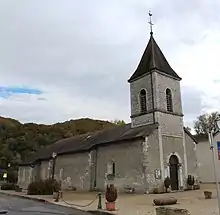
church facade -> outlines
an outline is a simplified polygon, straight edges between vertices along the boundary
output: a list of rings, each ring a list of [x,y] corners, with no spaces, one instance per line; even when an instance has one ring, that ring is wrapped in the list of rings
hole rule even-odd
[[[188,175],[193,175],[198,180],[198,172],[196,152],[196,146],[197,142],[188,130],[183,126],[183,116],[180,83],[181,79],[168,63],[162,52],[151,33],[149,41],[144,53],[136,70],[128,81],[130,85],[131,115],[131,123],[121,126],[96,132],[90,135],[86,134],[61,140],[40,151],[19,166],[19,177],[18,182],[19,186],[25,189],[31,181],[53,177],[60,181],[63,189],[72,189],[88,191],[91,190],[105,190],[106,184],[111,183],[115,184],[119,191],[123,192],[129,189],[139,192],[151,193],[156,188],[160,190],[164,189],[164,180],[167,176],[171,178],[171,190],[178,190],[186,188],[186,182]]]

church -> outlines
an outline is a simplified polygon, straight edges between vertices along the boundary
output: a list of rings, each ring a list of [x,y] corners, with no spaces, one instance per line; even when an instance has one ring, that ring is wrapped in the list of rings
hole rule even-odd
[[[128,81],[130,85],[131,123],[100,131],[95,132],[89,135],[87,134],[72,137],[58,141],[48,147],[41,150],[19,165],[19,170],[18,185],[26,190],[31,181],[52,177],[61,182],[63,190],[68,189],[73,189],[77,191],[88,191],[97,190],[104,191],[107,184],[112,182],[120,192],[126,192],[127,189],[131,189],[135,192],[144,193],[151,193],[156,189],[163,189],[164,183],[164,179],[169,176],[171,180],[171,190],[183,190],[187,185],[187,179],[188,175],[192,175],[198,180],[198,171],[196,153],[196,148],[197,142],[188,130],[184,127],[180,85],[181,77],[172,69],[155,40],[151,30],[149,41],[136,70],[131,76]]]

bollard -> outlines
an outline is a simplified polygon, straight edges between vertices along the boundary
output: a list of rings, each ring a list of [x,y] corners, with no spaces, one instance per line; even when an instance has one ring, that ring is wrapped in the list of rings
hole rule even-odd
[[[55,202],[59,202],[60,196],[61,196],[61,192],[59,191],[57,192],[56,193],[55,198]]]
[[[102,196],[101,192],[99,192],[98,195],[98,205],[97,209],[102,209],[102,198],[101,200]]]

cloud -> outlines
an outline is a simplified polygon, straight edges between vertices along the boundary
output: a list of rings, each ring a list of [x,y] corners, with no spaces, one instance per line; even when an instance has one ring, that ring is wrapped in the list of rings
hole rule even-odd
[[[220,17],[218,10],[220,2],[212,0],[195,0],[186,2],[169,0],[165,2],[161,0],[148,1],[142,0],[114,0],[110,1],[68,0],[59,1],[55,0],[22,0],[18,1],[10,0],[1,0],[0,5],[0,23],[1,27],[0,50],[0,86],[24,86],[28,89],[36,89],[41,93],[24,93],[20,91],[7,98],[2,97],[0,115],[16,118],[24,122],[33,121],[43,123],[51,123],[79,117],[91,117],[111,120],[115,118],[130,121],[130,106],[129,85],[126,81],[134,71],[146,46],[149,37],[148,14],[149,8],[153,13],[154,32],[155,38],[174,70],[183,78],[182,85],[182,96],[186,123],[192,124],[193,118],[204,111],[210,111],[214,109],[219,109],[220,105],[216,100],[220,95],[216,91],[218,84],[212,81],[220,79],[218,72],[218,53],[220,49],[219,37],[220,33],[219,25]]]

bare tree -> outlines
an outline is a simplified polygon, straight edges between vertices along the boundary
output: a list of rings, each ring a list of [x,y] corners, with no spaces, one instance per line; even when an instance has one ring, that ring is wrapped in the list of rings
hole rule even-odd
[[[194,128],[197,134],[206,134],[207,132],[207,130],[213,129],[215,131],[217,130],[217,126],[215,122],[219,117],[220,119],[220,113],[218,112],[213,112],[209,114],[208,113],[200,115],[194,123]]]

